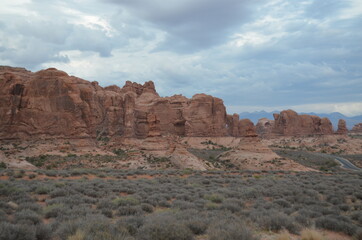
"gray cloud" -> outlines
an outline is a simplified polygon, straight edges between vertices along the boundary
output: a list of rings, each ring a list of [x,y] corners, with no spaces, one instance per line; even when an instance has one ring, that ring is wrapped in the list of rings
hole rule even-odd
[[[351,6],[351,5],[350,1],[346,0],[345,1],[335,0],[320,0],[316,1],[312,1],[306,9],[305,13],[307,17],[318,18],[324,18],[338,15],[339,12],[344,9]]]
[[[184,0],[156,1],[134,0],[87,0],[87,4],[82,1],[75,0],[59,1],[34,0],[18,9],[0,10],[0,63],[26,67],[32,70],[53,66],[85,79],[99,81],[101,85],[117,84],[123,86],[125,79],[140,82],[155,80],[157,90],[164,96],[182,93],[189,97],[197,93],[202,92],[222,98],[226,105],[243,106],[263,106],[267,107],[322,103],[361,102],[362,78],[362,33],[360,29],[362,22],[362,4],[358,9],[357,1],[341,1],[309,0],[305,1],[279,0],[242,1],[238,0],[202,0],[198,1]]]
[[[217,0],[183,1],[171,0],[166,2],[159,0],[154,1],[138,0],[131,1],[105,0],[105,1],[117,4],[122,7],[127,9],[136,15],[154,25],[154,27],[166,32],[166,37],[164,42],[155,50],[168,50],[178,52],[185,52],[190,53],[202,49],[208,48],[226,41],[232,32],[233,28],[241,25],[249,20],[253,14],[252,7],[255,3],[260,1],[251,1],[229,0],[221,1]]]

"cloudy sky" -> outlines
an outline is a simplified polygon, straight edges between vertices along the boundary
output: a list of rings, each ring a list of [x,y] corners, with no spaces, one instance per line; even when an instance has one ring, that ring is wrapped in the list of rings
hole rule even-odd
[[[356,0],[166,0],[17,0],[1,1],[0,16],[0,65],[20,66],[35,71],[52,66],[87,80],[97,81],[103,86],[114,84],[122,86],[127,79],[141,83],[153,79],[161,96],[168,96],[181,93],[188,97],[201,92],[222,98],[229,112],[293,109],[305,112],[329,112],[338,111],[350,116],[362,114],[362,0]]]

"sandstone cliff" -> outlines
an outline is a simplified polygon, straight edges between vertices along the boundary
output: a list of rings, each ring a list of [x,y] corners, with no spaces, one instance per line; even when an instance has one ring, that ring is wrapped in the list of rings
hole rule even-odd
[[[232,136],[236,137],[249,136],[256,136],[254,124],[247,120],[240,120],[238,115],[231,116],[226,114],[226,110],[222,100],[205,94],[197,94],[190,99],[180,95],[169,97],[160,97],[157,93],[153,82],[147,82],[142,85],[127,81],[123,87],[111,86],[103,88],[96,82],[91,82],[69,75],[62,71],[52,68],[33,73],[22,68],[0,67],[0,138],[4,139],[31,138],[44,138],[59,137],[72,138],[117,136],[141,138],[167,135],[190,136]]]
[[[333,134],[333,126],[328,118],[321,118],[317,116],[302,114],[301,116],[292,110],[286,110],[279,113],[281,114],[274,113],[274,120],[269,120],[264,118],[259,120],[258,124],[256,125],[256,129],[257,133],[265,137],[270,136],[290,136],[313,135],[319,134],[322,135],[326,135]]]

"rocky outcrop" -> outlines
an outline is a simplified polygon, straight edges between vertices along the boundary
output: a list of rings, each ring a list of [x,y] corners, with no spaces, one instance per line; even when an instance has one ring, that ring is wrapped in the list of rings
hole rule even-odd
[[[259,120],[258,124],[256,125],[256,129],[257,133],[264,137],[273,136],[291,136],[314,135],[326,135],[333,134],[333,128],[332,124],[328,118],[321,118],[317,116],[304,114],[302,115],[297,114],[294,110],[286,110],[279,113],[273,114],[275,120],[271,120],[264,118]]]
[[[240,137],[255,137],[257,136],[255,126],[253,122],[251,120],[247,119],[239,119],[239,115],[237,114],[232,114],[234,115],[229,115],[227,116],[228,134],[229,136]]]
[[[180,95],[169,97],[160,97],[157,93],[153,82],[147,82],[143,85],[127,81],[123,87],[111,86],[103,88],[96,82],[91,82],[69,75],[62,71],[52,68],[33,73],[22,68],[0,67],[0,138],[4,139],[43,138],[61,137],[68,138],[96,137],[100,139],[106,136],[117,136],[142,138],[168,135],[187,136],[256,136],[254,125],[250,121],[238,119],[238,115],[231,116],[226,114],[226,110],[222,100],[205,94],[197,94],[190,99]]]
[[[339,119],[338,124],[338,128],[336,132],[336,134],[345,135],[349,132],[348,131],[346,124],[346,121],[342,119]]]
[[[266,118],[261,118],[256,125],[256,132],[259,136],[263,137],[267,137],[271,135],[274,125],[274,120],[270,120]]]
[[[286,110],[278,114],[274,114],[274,126],[272,132],[273,133],[278,135],[291,136],[321,134],[333,134],[333,128],[332,124],[328,118],[321,118],[317,116],[304,114],[302,115],[297,114],[294,110]]]
[[[362,123],[359,123],[355,125],[354,126],[351,131],[351,132],[356,133],[362,133]]]

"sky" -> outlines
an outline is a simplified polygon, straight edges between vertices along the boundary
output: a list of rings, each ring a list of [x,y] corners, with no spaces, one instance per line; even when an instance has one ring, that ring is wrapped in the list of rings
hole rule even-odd
[[[198,93],[206,93],[223,99],[229,113],[249,111],[293,109],[297,111],[323,113],[340,112],[348,116],[362,115],[362,0],[356,0],[167,0],[10,0],[0,0],[0,65],[23,67],[33,71],[54,67],[73,75],[91,81],[98,81],[101,86],[116,85],[123,86],[126,80],[142,83],[150,80],[154,81],[158,92],[162,96],[181,94],[190,97]]]

